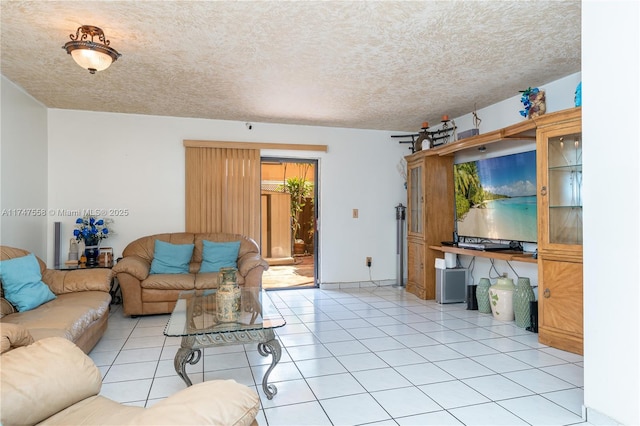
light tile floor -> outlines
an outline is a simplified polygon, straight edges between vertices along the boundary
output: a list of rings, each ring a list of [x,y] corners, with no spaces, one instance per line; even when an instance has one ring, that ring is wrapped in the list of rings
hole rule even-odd
[[[516,327],[514,322],[504,323],[493,319],[492,315],[466,310],[466,304],[441,305],[431,301],[424,301],[394,286],[338,290],[305,289],[272,291],[268,293],[287,321],[287,325],[276,331],[283,348],[282,359],[270,376],[270,382],[277,384],[278,392],[273,400],[266,399],[260,384],[270,359],[261,356],[253,344],[206,349],[202,360],[195,366],[186,366],[193,383],[216,379],[232,379],[251,387],[261,395],[262,408],[257,418],[260,425],[528,425],[563,425],[582,424],[583,383],[583,360],[581,356],[544,346],[538,342],[537,335]],[[102,395],[130,405],[149,406],[186,387],[173,368],[173,358],[179,346],[179,339],[165,337],[162,332],[170,316],[160,315],[132,318],[124,317],[119,306],[113,306],[106,333],[90,354],[103,373]]]

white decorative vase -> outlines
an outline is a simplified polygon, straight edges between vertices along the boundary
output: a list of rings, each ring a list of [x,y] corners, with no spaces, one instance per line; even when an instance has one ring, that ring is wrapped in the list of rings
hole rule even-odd
[[[514,321],[513,297],[515,286],[512,279],[507,278],[506,274],[502,277],[497,279],[497,283],[489,288],[489,296],[493,317],[501,321]]]

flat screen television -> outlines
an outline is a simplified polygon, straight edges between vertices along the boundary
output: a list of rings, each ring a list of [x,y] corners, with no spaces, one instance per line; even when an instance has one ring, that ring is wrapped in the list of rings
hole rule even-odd
[[[458,236],[481,241],[492,240],[524,242],[537,242],[536,150],[461,163],[454,165],[456,231]]]

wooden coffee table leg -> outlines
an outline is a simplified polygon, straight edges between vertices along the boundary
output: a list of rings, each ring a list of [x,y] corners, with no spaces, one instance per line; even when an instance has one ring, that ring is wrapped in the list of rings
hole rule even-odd
[[[273,355],[272,356],[271,364],[265,373],[262,382],[263,390],[269,400],[271,400],[277,394],[277,390],[276,386],[272,384],[268,384],[268,377],[279,361],[281,357],[281,346],[271,330],[271,339],[266,342],[258,344],[258,352],[263,356]]]
[[[187,386],[191,386],[193,384],[186,374],[185,365],[186,363],[193,365],[198,363],[201,357],[201,349],[195,349],[182,347],[178,349],[178,350],[174,359],[174,366],[176,371],[179,376],[183,379]]]

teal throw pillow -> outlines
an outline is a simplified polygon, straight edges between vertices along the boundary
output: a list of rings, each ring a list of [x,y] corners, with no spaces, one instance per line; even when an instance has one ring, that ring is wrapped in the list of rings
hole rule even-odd
[[[218,272],[223,267],[232,267],[237,268],[237,260],[240,247],[240,241],[226,242],[214,242],[203,240],[203,260],[200,268],[200,272]]]
[[[154,249],[154,258],[151,265],[150,274],[176,274],[189,273],[189,265],[195,244],[173,244],[157,240],[156,239]]]
[[[10,303],[16,307],[19,312],[28,311],[56,298],[55,294],[51,291],[47,285],[42,282],[42,277],[38,260],[32,253],[26,256],[2,261],[0,261],[0,276],[2,280],[5,297]]]

